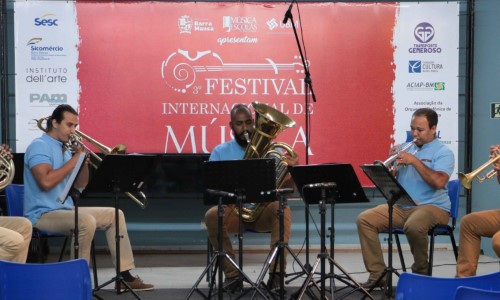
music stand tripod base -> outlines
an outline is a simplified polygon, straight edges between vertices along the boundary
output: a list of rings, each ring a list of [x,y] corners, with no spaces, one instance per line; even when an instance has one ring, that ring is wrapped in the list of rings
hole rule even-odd
[[[135,298],[141,299],[124,279],[121,274],[120,265],[120,240],[121,238],[119,230],[119,198],[122,193],[127,192],[136,192],[140,190],[146,178],[154,168],[158,161],[157,155],[126,155],[114,154],[105,156],[89,183],[82,194],[85,195],[95,193],[107,193],[112,192],[115,204],[115,244],[116,254],[115,269],[116,273],[115,277],[95,288],[95,292],[99,290],[103,287],[114,282],[117,294],[122,294],[122,285],[133,294]]]

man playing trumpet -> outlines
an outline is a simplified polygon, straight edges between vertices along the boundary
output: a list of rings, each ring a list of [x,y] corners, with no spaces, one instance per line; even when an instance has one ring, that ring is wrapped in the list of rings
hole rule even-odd
[[[61,195],[78,160],[78,156],[70,153],[79,153],[85,151],[80,143],[73,143],[71,152],[63,146],[69,142],[78,125],[78,114],[70,105],[62,104],[57,107],[47,121],[47,132],[32,141],[26,151],[24,161],[24,183],[25,187],[24,214],[36,228],[66,235],[70,235],[75,226],[75,216],[74,203],[70,196],[64,203],[57,202],[57,198]],[[105,230],[108,246],[114,263],[116,262],[115,235],[116,231],[115,222],[115,209],[111,207],[80,207],[78,211],[78,228],[79,256],[89,261],[91,244],[96,229]],[[120,257],[120,264],[121,276],[131,289],[138,291],[153,290],[153,285],[144,283],[139,277],[133,277],[128,270],[135,268],[131,246],[123,213],[120,209],[119,213]],[[88,164],[84,163],[75,183],[75,188],[82,189],[88,184],[89,178]],[[125,285],[121,284],[120,289],[124,289]]]
[[[423,108],[415,111],[412,116],[410,128],[415,144],[406,152],[399,154],[396,159],[397,168],[396,178],[416,203],[418,205],[409,207],[396,204],[393,211],[393,228],[403,228],[409,243],[414,262],[412,268],[413,273],[428,274],[428,232],[435,224],[447,224],[449,220],[449,214],[451,203],[447,191],[446,186],[454,169],[454,154],[449,148],[440,142],[436,135],[437,130],[438,116],[436,112],[429,108]],[[357,219],[357,225],[365,267],[370,274],[367,282],[360,284],[368,290],[376,285],[381,287],[385,286],[385,278],[378,280],[385,270],[385,264],[378,234],[389,228],[389,211],[387,203],[362,212]]]
[[[474,276],[476,273],[480,251],[480,247],[481,237],[491,237],[493,249],[498,257],[500,257],[500,209],[488,210],[471,213],[463,217],[460,224],[460,231],[459,248],[456,271],[456,277]],[[500,145],[490,146],[490,160],[500,155]],[[500,184],[500,160],[496,160],[492,167],[496,172],[498,184]]]

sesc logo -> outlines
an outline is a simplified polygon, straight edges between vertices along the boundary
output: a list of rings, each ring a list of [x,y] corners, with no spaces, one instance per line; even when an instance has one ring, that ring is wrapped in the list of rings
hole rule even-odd
[[[34,21],[34,25],[37,26],[58,26],[58,19],[57,19],[55,14],[49,13],[44,15],[39,18],[35,18]]]

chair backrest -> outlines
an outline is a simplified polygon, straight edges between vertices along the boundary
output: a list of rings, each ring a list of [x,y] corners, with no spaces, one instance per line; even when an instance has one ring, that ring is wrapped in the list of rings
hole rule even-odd
[[[488,290],[493,290],[500,291],[500,272],[486,274],[468,277],[454,278],[444,278],[428,276],[405,272],[401,274],[397,285],[396,296],[396,300],[429,299],[453,299],[456,291],[459,286],[464,286]]]
[[[7,212],[8,216],[23,216],[24,194],[24,184],[11,184],[6,187],[5,191],[6,199],[6,204]]]
[[[454,300],[492,300],[496,299],[496,300],[500,299],[500,291],[485,290],[481,289],[460,286],[457,290],[455,295]]]
[[[455,219],[458,217],[460,194],[460,182],[457,178],[453,180],[449,181],[447,185],[448,193],[451,202],[450,215],[451,219]]]
[[[92,287],[89,268],[85,259],[77,259],[68,261],[42,264],[24,264],[5,261],[0,261],[0,300],[13,299],[26,300],[30,299],[47,300],[61,299],[88,300],[92,299]]]

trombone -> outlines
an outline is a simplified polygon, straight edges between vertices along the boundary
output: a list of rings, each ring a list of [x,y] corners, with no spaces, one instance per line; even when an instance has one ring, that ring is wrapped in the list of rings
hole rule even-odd
[[[458,176],[461,183],[465,188],[470,189],[471,189],[472,185],[472,181],[473,181],[475,177],[481,184],[485,179],[490,179],[497,175],[497,171],[493,169],[489,171],[486,175],[481,177],[479,174],[483,172],[483,171],[491,165],[492,165],[496,163],[496,161],[500,159],[500,155],[495,156],[497,157],[492,158],[475,170],[467,174],[461,173],[460,172]]]
[[[100,157],[93,151],[82,142],[83,139],[87,140],[90,143],[95,147],[99,149],[102,153],[106,155],[113,154],[126,154],[126,146],[122,144],[119,144],[112,148],[110,148],[101,143],[82,132],[78,130],[75,130],[75,133],[70,135],[70,141],[64,145],[71,152],[73,148],[73,144],[78,144],[82,146],[98,163],[90,162],[90,165],[96,169],[97,169],[101,162],[102,162],[102,158]],[[143,201],[142,202],[129,192],[125,192],[125,195],[131,199],[143,209],[147,206],[147,199],[145,194],[141,191],[138,192]],[[36,120],[38,128],[43,131],[47,133],[47,128],[42,124],[47,121],[51,117],[47,116],[40,119]]]

